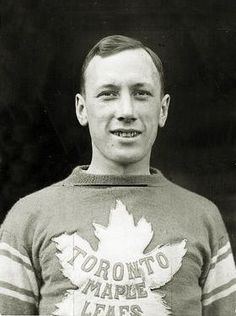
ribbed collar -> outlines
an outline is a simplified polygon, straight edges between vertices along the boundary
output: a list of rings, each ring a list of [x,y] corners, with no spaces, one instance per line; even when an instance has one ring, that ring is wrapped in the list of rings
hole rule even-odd
[[[109,175],[91,174],[84,172],[88,169],[88,165],[83,166],[79,166],[74,169],[70,176],[63,181],[63,186],[77,186],[75,185],[82,186],[158,186],[167,185],[168,181],[157,168],[150,168],[151,175]]]

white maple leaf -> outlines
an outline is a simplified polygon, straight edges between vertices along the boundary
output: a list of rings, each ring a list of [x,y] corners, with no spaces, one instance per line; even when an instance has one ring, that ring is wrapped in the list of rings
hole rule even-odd
[[[144,253],[153,236],[152,226],[142,217],[135,226],[133,217],[127,210],[125,205],[118,200],[115,208],[111,210],[110,214],[109,223],[107,227],[97,224],[93,224],[95,228],[95,234],[99,240],[98,249],[94,250],[86,240],[82,238],[76,233],[70,235],[65,233],[60,236],[53,239],[56,244],[58,251],[57,256],[62,267],[62,272],[66,278],[70,279],[73,285],[77,286],[77,290],[69,290],[61,303],[57,304],[57,309],[53,315],[66,315],[75,316],[88,315],[113,316],[120,315],[117,311],[121,308],[127,308],[125,312],[123,310],[122,315],[132,315],[130,309],[137,307],[140,308],[140,315],[137,310],[133,315],[162,316],[170,315],[171,311],[165,302],[161,292],[155,291],[171,280],[174,275],[180,268],[182,264],[182,259],[186,252],[186,239],[174,244],[160,245],[148,253]],[[118,289],[126,290],[116,298],[114,293]],[[127,297],[129,288],[133,298]],[[92,310],[90,315],[87,311],[87,308]],[[101,308],[94,312],[94,308]]]
[[[111,210],[110,215],[109,223],[107,227],[97,224],[93,224],[95,228],[95,234],[100,241],[98,247],[98,252],[103,255],[110,259],[114,259],[118,261],[124,259],[127,261],[137,258],[138,255],[142,256],[144,250],[150,242],[153,236],[152,228],[150,224],[146,222],[146,220],[142,217],[135,227],[133,216],[127,212],[125,205],[121,201],[117,200],[116,208]]]

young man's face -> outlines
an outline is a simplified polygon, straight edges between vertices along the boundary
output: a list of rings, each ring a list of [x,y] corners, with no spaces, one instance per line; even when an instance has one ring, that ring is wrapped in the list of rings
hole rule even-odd
[[[159,76],[158,72],[149,54],[144,49],[135,49],[131,50],[126,50],[116,54],[106,57],[95,56],[88,65],[85,75],[85,96],[77,95],[77,115],[82,126],[88,123],[92,141],[93,158],[110,162],[119,165],[126,165],[136,163],[145,164],[149,164],[150,156],[152,147],[157,135],[158,126],[163,127],[167,116],[169,101],[169,94],[161,98],[161,90]]]

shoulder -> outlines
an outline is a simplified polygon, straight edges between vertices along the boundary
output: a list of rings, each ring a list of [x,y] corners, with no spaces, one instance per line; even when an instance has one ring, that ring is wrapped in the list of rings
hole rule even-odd
[[[212,244],[212,248],[217,248],[222,246],[226,244],[228,240],[228,235],[220,212],[217,206],[211,201],[209,199],[182,187],[168,180],[167,179],[167,184],[165,189],[168,193],[169,204],[171,204],[175,214],[177,213],[179,218],[185,222],[190,227],[199,227],[198,232],[205,232]]]
[[[41,189],[26,196],[22,198],[15,204],[13,208],[29,207],[30,209],[39,208],[41,204],[50,203],[50,201],[60,196],[63,189],[63,181],[60,181],[49,186]]]
[[[207,198],[189,190],[167,179],[167,185],[165,186],[168,193],[169,198],[176,207],[176,208],[180,208],[184,209],[191,215],[195,213],[199,216],[207,219],[211,222],[217,222],[222,221],[220,213],[218,207],[212,201]]]
[[[22,226],[22,225],[26,224],[34,226],[34,224],[39,217],[42,217],[42,213],[46,213],[51,214],[47,211],[50,209],[50,205],[55,205],[55,202],[59,203],[59,200],[62,195],[63,185],[63,181],[61,181],[56,183],[37,191],[30,194],[18,200],[12,207],[8,212],[2,226],[6,230],[14,230],[14,227]]]

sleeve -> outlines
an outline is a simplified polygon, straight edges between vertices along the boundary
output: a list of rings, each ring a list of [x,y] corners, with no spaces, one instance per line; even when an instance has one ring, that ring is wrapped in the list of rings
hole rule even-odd
[[[217,222],[214,227],[215,233],[217,236],[217,243],[213,250],[209,267],[207,275],[204,284],[202,292],[202,300],[203,316],[236,316],[236,270],[233,256],[231,247],[226,230],[220,215],[215,214],[216,219],[217,217]]]
[[[38,314],[37,310],[39,294],[37,277],[26,248],[21,240],[13,231],[13,226],[10,233],[8,229],[10,225],[5,225],[6,219],[0,230],[0,315],[29,315]],[[17,231],[17,227],[15,227],[15,231]]]

